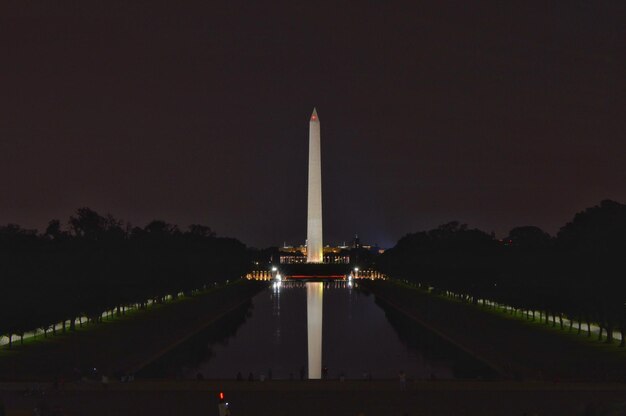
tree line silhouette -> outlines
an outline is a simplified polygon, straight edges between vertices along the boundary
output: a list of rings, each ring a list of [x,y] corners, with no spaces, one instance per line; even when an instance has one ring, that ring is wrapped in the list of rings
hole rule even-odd
[[[27,331],[38,329],[57,331],[53,324],[63,322],[63,331],[72,330],[83,322],[77,318],[85,316],[94,321],[99,321],[104,311],[115,308],[118,315],[125,305],[137,304],[144,309],[149,301],[162,302],[169,295],[177,296],[180,292],[186,293],[241,277],[251,268],[250,252],[244,244],[233,238],[218,237],[208,226],[193,224],[185,231],[163,221],[156,220],[143,227],[134,227],[109,215],[103,216],[88,208],[81,208],[69,220],[66,232],[58,220],[52,220],[43,234],[11,224],[0,228],[0,310],[0,336],[23,335]]]
[[[573,220],[564,225],[554,238],[534,225],[513,228],[506,239],[498,240],[488,233],[454,222],[442,225],[435,229],[406,235],[393,247],[379,257],[378,268],[388,275],[440,293],[451,293],[462,301],[477,303],[486,299],[497,303],[511,306],[531,319],[537,319],[550,325],[564,327],[563,318],[570,318],[569,330],[587,331],[587,336],[593,336],[588,325],[595,322],[600,328],[598,338],[613,342],[613,332],[619,330],[622,336],[620,346],[626,346],[626,205],[606,199],[599,204],[576,214]]]

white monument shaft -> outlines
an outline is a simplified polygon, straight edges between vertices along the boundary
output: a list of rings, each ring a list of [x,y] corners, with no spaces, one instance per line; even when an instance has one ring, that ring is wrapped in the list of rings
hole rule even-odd
[[[307,227],[307,263],[323,263],[322,217],[322,201],[321,178],[321,159],[320,136],[320,123],[315,108],[310,118],[309,131],[309,160],[308,183],[308,204]]]

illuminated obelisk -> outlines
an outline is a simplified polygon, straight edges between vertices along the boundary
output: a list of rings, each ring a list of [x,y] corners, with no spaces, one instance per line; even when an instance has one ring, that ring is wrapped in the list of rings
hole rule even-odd
[[[321,162],[320,135],[320,123],[315,107],[310,119],[309,130],[309,149],[308,194],[307,236],[307,263],[323,263],[322,225]]]
[[[322,225],[321,165],[320,132],[320,123],[315,107],[310,118],[309,133],[308,200],[307,229],[307,263],[323,263]],[[323,282],[307,282],[307,327],[308,349],[308,379],[320,379],[322,366],[322,330],[323,308]]]

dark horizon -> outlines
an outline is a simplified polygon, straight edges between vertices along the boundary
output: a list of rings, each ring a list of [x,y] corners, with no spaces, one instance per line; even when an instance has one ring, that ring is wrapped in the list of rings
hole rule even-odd
[[[0,6],[0,43],[8,54],[0,70],[0,167],[0,224],[14,223],[43,231],[51,218],[65,220],[83,205],[141,226],[156,218],[184,227],[195,222],[211,226],[219,235],[234,237],[255,247],[303,243],[306,235],[306,204],[308,119],[314,105],[318,109],[321,125],[325,243],[339,243],[358,233],[362,240],[389,248],[405,234],[456,220],[502,237],[514,226],[536,225],[553,235],[576,213],[605,199],[626,202],[626,145],[623,115],[626,85],[625,3],[579,3],[477,2],[422,5],[366,1],[325,6],[319,2],[270,8],[238,1],[218,6],[192,1],[184,7],[165,2]]]

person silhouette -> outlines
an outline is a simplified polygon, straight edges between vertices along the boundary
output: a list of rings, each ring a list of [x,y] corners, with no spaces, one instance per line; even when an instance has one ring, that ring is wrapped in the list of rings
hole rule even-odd
[[[400,389],[402,390],[406,390],[406,375],[402,369],[399,373]]]

